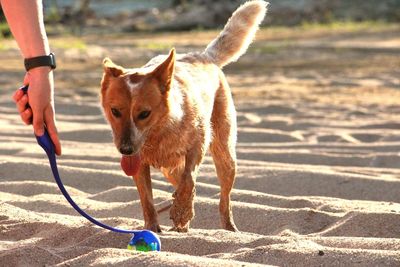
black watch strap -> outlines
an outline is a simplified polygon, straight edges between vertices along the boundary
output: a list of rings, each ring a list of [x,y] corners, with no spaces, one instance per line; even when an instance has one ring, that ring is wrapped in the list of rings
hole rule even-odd
[[[55,55],[52,53],[48,54],[50,55],[45,56],[41,56],[30,58],[25,59],[24,62],[25,67],[26,71],[28,71],[34,68],[44,66],[48,66],[52,68],[50,69],[55,69],[56,67]]]

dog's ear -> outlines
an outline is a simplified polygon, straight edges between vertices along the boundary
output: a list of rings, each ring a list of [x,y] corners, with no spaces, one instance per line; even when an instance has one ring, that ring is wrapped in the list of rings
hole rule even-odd
[[[113,63],[110,58],[105,58],[103,61],[104,74],[109,75],[110,75],[113,77],[118,77],[124,73],[124,68]]]
[[[150,75],[159,82],[159,83],[161,87],[161,92],[164,93],[168,91],[169,91],[174,73],[175,63],[175,50],[173,47],[170,52],[167,58],[158,66],[156,68]]]
[[[125,72],[124,68],[113,63],[110,58],[106,58],[103,60],[103,64],[104,72],[103,77],[101,83],[101,92],[104,93],[106,92],[109,85],[110,79],[112,77],[118,77],[124,73]]]

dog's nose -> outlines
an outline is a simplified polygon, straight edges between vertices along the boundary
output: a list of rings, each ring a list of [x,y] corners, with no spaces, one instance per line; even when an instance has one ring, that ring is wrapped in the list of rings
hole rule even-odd
[[[131,155],[133,152],[133,148],[130,146],[121,146],[119,150],[121,154],[126,155]]]

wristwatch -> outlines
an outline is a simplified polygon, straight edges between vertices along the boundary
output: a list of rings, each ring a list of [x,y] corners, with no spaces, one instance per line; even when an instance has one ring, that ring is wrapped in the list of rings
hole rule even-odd
[[[56,67],[56,62],[54,53],[50,53],[50,54],[45,56],[41,56],[24,59],[24,63],[26,71],[28,71],[34,68],[44,66],[48,66],[52,68],[50,69],[55,69]]]

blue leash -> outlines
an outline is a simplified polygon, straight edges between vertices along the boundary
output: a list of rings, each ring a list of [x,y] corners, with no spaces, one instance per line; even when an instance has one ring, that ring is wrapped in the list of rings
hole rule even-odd
[[[73,200],[67,191],[63,184],[59,174],[56,159],[55,153],[54,146],[48,133],[46,127],[43,136],[36,136],[37,141],[39,145],[43,148],[46,153],[48,157],[52,172],[55,180],[60,190],[64,196],[74,209],[81,215],[94,224],[105,229],[115,232],[120,233],[129,234],[133,234],[133,235],[128,245],[128,249],[132,250],[149,251],[161,251],[161,243],[159,238],[156,234],[151,231],[147,230],[126,230],[112,227],[101,222],[92,217],[80,208]],[[28,85],[20,88],[25,93],[27,93]]]

